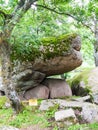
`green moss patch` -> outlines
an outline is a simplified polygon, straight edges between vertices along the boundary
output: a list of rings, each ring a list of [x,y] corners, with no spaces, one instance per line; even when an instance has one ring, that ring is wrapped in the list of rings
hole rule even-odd
[[[9,99],[5,96],[0,96],[0,109],[4,108],[5,107],[5,103],[9,102]]]
[[[31,125],[38,124],[42,126],[43,127],[48,127],[49,125],[49,123],[45,117],[45,113],[41,112],[36,109],[37,110],[33,110],[33,108],[29,108],[29,109],[26,108],[22,111],[24,112],[22,112],[17,115],[14,114],[12,109],[11,108],[7,109],[3,109],[5,108],[1,109],[0,110],[0,125],[9,125],[20,128],[23,127],[27,127]]]
[[[88,77],[91,70],[91,68],[87,68],[87,69],[81,72],[80,71],[80,75],[79,73],[78,75],[74,77],[72,82],[77,83],[81,82],[79,81],[84,81],[86,85],[88,82]]]
[[[86,124],[82,125],[78,124],[70,126],[68,129],[69,130],[98,130],[98,123],[93,123],[91,124]]]
[[[48,59],[51,58],[55,57],[56,56],[63,56],[67,55],[71,52],[71,48],[72,40],[78,35],[76,34],[69,34],[65,35],[61,35],[57,37],[53,37],[45,38],[41,40],[44,50],[43,54],[44,58]]]
[[[20,44],[13,44],[13,48],[11,56],[12,60],[14,60],[19,59],[17,60],[28,61],[26,60],[32,61],[37,58],[42,58],[43,60],[52,58],[56,56],[64,56],[68,54],[69,52],[70,54],[72,41],[77,35],[77,34],[72,33],[74,34],[59,35],[61,36],[54,37],[50,37],[41,39],[35,43],[29,43],[29,45],[24,44],[26,43]]]
[[[91,91],[91,87],[88,83],[88,78],[90,73],[92,69],[93,68],[86,68],[82,70],[83,71],[79,73],[75,76],[67,81],[70,86],[71,86],[73,93],[75,93],[73,92],[77,93],[77,95],[81,96],[85,96],[85,95],[93,93]],[[79,87],[80,82],[83,82],[85,86],[82,88],[83,87]]]

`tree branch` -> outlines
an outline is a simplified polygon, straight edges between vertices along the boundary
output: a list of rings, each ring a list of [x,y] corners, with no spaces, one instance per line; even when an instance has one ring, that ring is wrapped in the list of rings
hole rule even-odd
[[[5,33],[6,37],[9,37],[12,31],[15,26],[20,20],[23,16],[28,10],[31,6],[33,4],[35,4],[33,3],[39,0],[20,0],[14,11],[11,15],[11,17],[9,21],[6,25],[5,29]]]
[[[14,13],[18,11],[18,9],[22,7],[24,5],[25,1],[26,0],[21,0],[17,3],[19,4],[15,7]]]
[[[18,10],[22,9],[22,11],[26,12],[31,6],[34,2],[39,1],[37,0],[20,0],[18,3],[18,4],[15,9],[14,12],[14,13],[18,12]]]
[[[4,11],[0,10],[0,14],[4,16],[5,19],[8,15],[4,12]]]
[[[94,32],[94,31],[89,25],[84,23],[84,22],[80,20],[76,17],[69,13],[65,12],[59,12],[57,11],[53,8],[48,7],[43,5],[35,4],[34,3],[35,6],[43,8],[51,11],[60,15],[65,15],[72,18],[77,21],[81,23],[82,25],[86,27],[92,31],[93,34]]]

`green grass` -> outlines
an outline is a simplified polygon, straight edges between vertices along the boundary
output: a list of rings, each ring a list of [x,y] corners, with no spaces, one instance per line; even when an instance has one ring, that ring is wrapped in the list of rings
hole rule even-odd
[[[11,108],[7,109],[0,109],[0,125],[9,125],[17,127],[21,128],[20,127],[28,126],[34,124],[41,124],[42,127],[46,127],[49,126],[49,123],[45,117],[44,113],[43,113],[39,111],[33,110],[33,109],[29,107],[29,109],[27,108],[17,115],[14,114]]]
[[[8,98],[5,96],[0,96],[0,109],[1,109],[5,107],[5,103],[8,102],[9,103],[10,102]]]
[[[74,125],[69,127],[68,130],[98,130],[98,123],[91,123],[93,124],[88,124],[78,125],[80,124]]]
[[[57,111],[59,106],[57,105],[53,106],[55,107],[50,107],[50,109],[46,111],[41,111],[37,108],[39,107],[35,107],[25,106],[25,109],[23,110],[24,111],[16,115],[14,114],[12,109],[10,108],[7,109],[5,108],[0,109],[0,125],[9,125],[20,128],[24,127],[28,127],[29,125],[33,125],[38,124],[42,127],[47,127],[52,126],[53,129],[51,130],[59,130],[54,119],[55,110],[56,111]],[[98,130],[98,123],[94,123],[92,124],[84,124],[80,125],[78,124],[70,126],[68,129],[65,128],[65,130],[94,130]]]

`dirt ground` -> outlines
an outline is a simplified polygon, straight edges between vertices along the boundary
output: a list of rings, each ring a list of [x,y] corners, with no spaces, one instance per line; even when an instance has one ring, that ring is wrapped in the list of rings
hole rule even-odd
[[[53,128],[42,128],[38,125],[33,125],[31,126],[30,126],[26,128],[22,128],[19,130],[53,130]]]

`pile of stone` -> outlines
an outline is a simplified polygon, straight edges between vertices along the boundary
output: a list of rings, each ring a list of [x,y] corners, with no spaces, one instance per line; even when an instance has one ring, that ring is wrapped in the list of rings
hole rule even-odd
[[[57,109],[54,116],[54,120],[55,120],[57,125],[59,129],[71,126],[71,125],[76,124],[93,123],[98,122],[98,105],[97,105],[93,103],[89,102],[91,97],[89,96],[85,96],[87,97],[76,98],[78,99],[74,98],[72,99],[68,101],[69,100],[59,99],[52,99],[44,100],[42,101],[39,109],[42,111],[46,111],[50,109],[50,108],[54,108],[55,110],[55,105],[59,104],[58,105],[58,111]]]
[[[36,87],[30,89],[23,94],[20,93],[19,96],[20,94],[20,99],[30,99],[34,98],[41,99],[46,99],[51,98],[49,99],[60,98],[68,97],[72,96],[72,92],[70,86],[66,83],[67,82],[61,79],[47,78],[43,81],[43,82]]]

